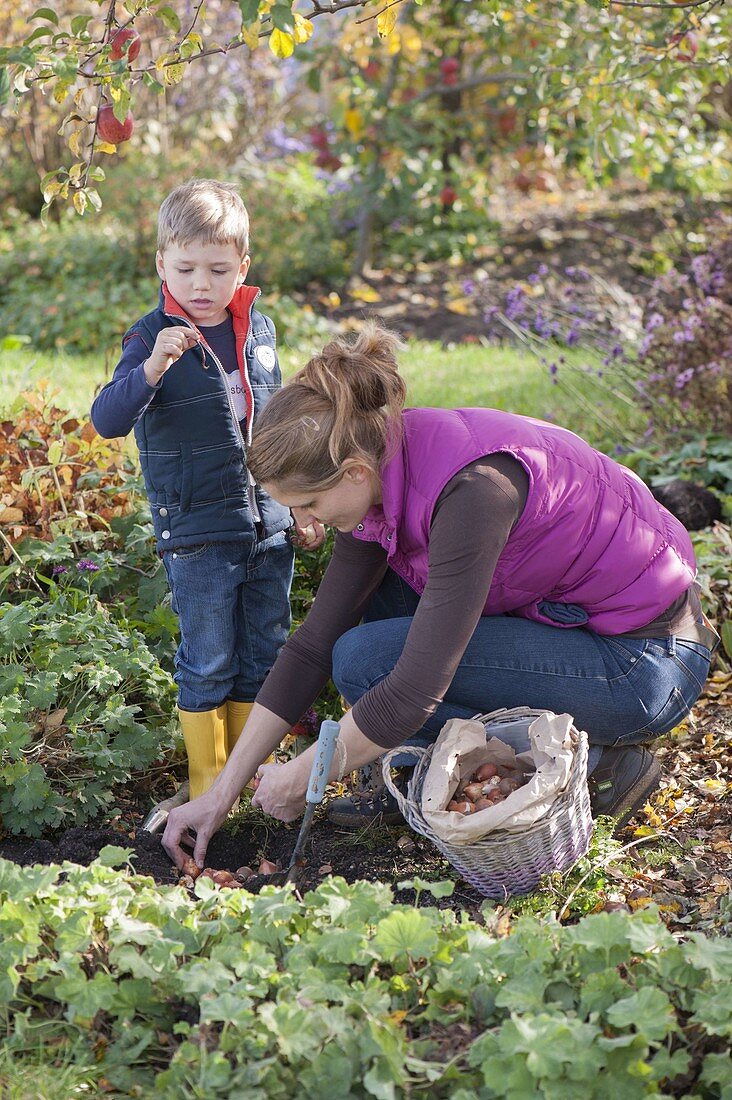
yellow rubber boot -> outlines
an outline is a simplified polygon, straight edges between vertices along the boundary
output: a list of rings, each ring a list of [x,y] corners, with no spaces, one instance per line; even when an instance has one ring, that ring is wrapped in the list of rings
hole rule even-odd
[[[190,712],[178,709],[188,761],[188,768],[191,800],[199,796],[209,789],[217,775],[222,771],[227,759],[226,716],[226,704],[216,709],[205,712]]]
[[[228,700],[226,704],[227,716],[227,749],[229,756],[237,742],[251,711],[253,703]],[[254,790],[254,781],[252,778],[246,785],[248,790]],[[271,754],[264,763],[273,763],[275,758]]]
[[[227,755],[231,754],[238,740],[240,734],[251,712],[253,704],[252,702],[242,702],[231,700],[226,701],[226,735]]]

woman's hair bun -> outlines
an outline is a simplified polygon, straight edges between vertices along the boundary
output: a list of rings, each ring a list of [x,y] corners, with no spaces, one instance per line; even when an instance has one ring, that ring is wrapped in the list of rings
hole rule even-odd
[[[400,336],[369,320],[358,334],[337,338],[329,342],[307,365],[297,376],[297,380],[310,387],[334,404],[343,399],[343,386],[348,388],[353,411],[357,413],[375,412],[392,404],[395,393],[403,389],[403,382],[398,374],[397,353],[402,346]]]
[[[273,395],[255,423],[253,439],[248,454],[250,468],[259,483],[288,481],[310,486],[335,484],[340,476],[342,463],[349,458],[359,458],[378,470],[401,437],[401,420],[406,394],[406,385],[398,370],[397,353],[402,344],[399,336],[369,320],[358,333],[332,339],[279,393]]]

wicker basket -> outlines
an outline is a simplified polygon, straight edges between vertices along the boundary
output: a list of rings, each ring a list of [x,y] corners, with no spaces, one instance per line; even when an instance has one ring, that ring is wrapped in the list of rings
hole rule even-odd
[[[386,784],[407,822],[415,831],[429,839],[470,884],[487,897],[499,899],[530,892],[545,873],[568,870],[588,849],[592,832],[592,822],[586,773],[588,749],[586,734],[571,727],[576,746],[568,784],[543,818],[522,830],[494,830],[486,837],[468,844],[453,845],[436,836],[425,821],[421,811],[421,798],[423,783],[431,761],[433,746],[423,748],[399,746],[383,756],[383,773]],[[528,726],[543,712],[521,707],[476,716],[476,720],[483,722],[488,738],[501,727],[502,738],[519,751],[528,746]],[[417,762],[408,784],[406,796],[396,788],[391,777],[391,759],[408,752]]]

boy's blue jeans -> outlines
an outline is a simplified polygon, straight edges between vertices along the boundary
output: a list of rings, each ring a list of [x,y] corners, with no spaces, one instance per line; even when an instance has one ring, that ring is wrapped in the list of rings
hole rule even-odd
[[[517,617],[503,615],[482,617],[476,628],[441,706],[405,744],[432,744],[448,718],[468,718],[503,707],[525,706],[572,714],[576,727],[586,730],[590,744],[589,771],[597,765],[603,746],[621,746],[649,741],[672,729],[686,716],[700,694],[709,669],[711,654],[706,646],[676,638],[644,639],[602,636],[582,628],[561,629]],[[333,681],[350,706],[390,672],[401,654],[419,599],[419,595],[390,570],[368,609],[363,622],[339,638],[333,653]]]
[[[171,589],[173,610],[178,614],[181,638],[175,660],[179,707],[184,710],[198,712],[215,709],[228,699],[249,703],[254,699],[288,634],[290,626],[289,594],[293,570],[293,549],[285,531],[258,542],[234,541],[204,544],[165,553],[163,558]]]

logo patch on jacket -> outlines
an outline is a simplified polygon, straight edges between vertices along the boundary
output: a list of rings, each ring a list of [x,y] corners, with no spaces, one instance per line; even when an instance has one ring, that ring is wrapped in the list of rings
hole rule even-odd
[[[276,364],[276,357],[274,349],[265,345],[255,348],[255,356],[260,365],[266,370],[271,373],[274,369]]]

